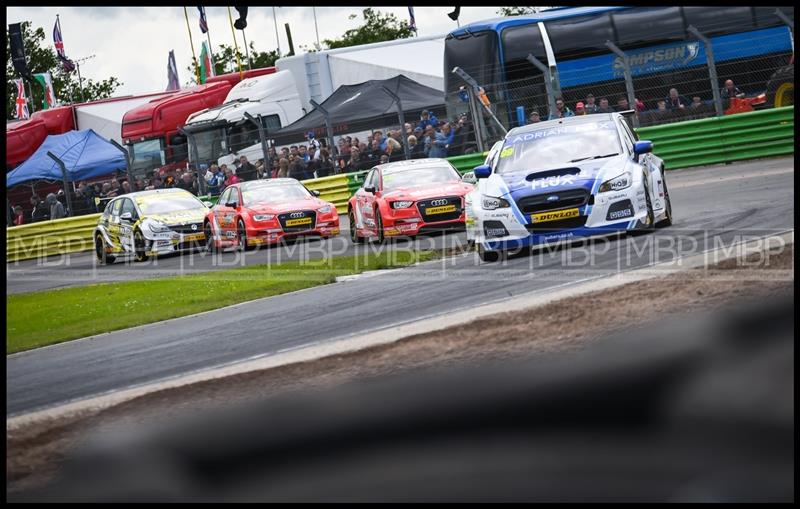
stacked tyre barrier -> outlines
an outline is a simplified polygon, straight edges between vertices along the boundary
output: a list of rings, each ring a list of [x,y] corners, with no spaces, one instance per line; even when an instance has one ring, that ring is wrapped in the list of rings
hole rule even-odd
[[[731,162],[740,160],[794,154],[794,106],[786,107],[638,129],[639,138],[653,141],[655,154],[665,160],[667,169],[674,169]],[[95,214],[7,228],[7,261],[15,261],[83,251],[93,249],[92,233],[100,214]],[[347,201],[362,186],[366,171],[302,181],[308,189],[319,191],[321,198],[334,204],[340,213],[346,213]],[[462,175],[484,162],[486,152],[447,158]],[[215,202],[218,197],[212,197],[210,201]]]

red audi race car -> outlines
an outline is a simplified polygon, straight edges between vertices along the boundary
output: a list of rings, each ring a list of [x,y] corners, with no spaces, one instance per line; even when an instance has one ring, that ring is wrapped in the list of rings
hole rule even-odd
[[[423,232],[465,227],[464,196],[474,189],[473,185],[463,182],[457,170],[445,159],[429,158],[383,164],[375,167],[367,174],[363,185],[348,202],[351,241],[361,243],[371,237],[380,242],[391,236],[406,236],[413,237]]]
[[[275,244],[285,239],[307,236],[331,237],[340,234],[339,217],[335,205],[318,198],[319,192],[309,190],[296,179],[288,178],[250,181],[231,185],[222,192],[218,203],[207,215],[204,222],[204,231],[208,249],[212,250],[233,247],[243,250],[252,246]]]

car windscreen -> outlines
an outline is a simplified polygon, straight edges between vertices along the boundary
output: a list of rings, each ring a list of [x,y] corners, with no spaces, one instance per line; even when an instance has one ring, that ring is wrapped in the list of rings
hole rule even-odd
[[[456,182],[460,181],[460,176],[454,169],[444,166],[436,166],[410,169],[406,169],[394,172],[388,172],[384,171],[383,178],[383,186],[385,190],[391,190],[406,187],[410,187],[427,184]]]
[[[244,205],[249,206],[257,203],[270,204],[275,204],[308,198],[312,196],[302,185],[295,184],[293,185],[277,185],[261,186],[244,189],[243,194]]]
[[[162,214],[166,214],[181,211],[202,210],[206,209],[205,205],[193,196],[180,194],[167,194],[136,198],[136,201],[144,216]]]
[[[609,121],[554,126],[508,137],[500,154],[495,172],[499,174],[521,171],[535,171],[565,164],[573,164],[581,161],[617,155],[622,151],[616,125]]]

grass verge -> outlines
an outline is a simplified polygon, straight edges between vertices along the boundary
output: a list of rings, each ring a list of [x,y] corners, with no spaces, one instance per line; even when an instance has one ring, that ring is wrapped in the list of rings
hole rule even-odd
[[[432,251],[414,252],[393,250],[350,257],[340,257],[319,261],[289,262],[273,265],[263,265],[215,271],[192,275],[95,285],[7,296],[7,354],[13,353],[98,334],[189,315],[255,299],[277,295],[334,282],[336,277],[361,273],[365,271],[401,267],[436,258],[440,254]]]

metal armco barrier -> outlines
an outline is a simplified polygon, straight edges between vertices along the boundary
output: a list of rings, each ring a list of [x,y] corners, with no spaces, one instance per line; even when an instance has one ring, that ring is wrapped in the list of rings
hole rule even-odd
[[[674,169],[731,162],[741,160],[790,154],[794,153],[794,106],[717,117],[637,129],[640,138],[653,141],[653,149],[655,154],[664,159],[667,169]]]
[[[35,223],[13,227],[7,229],[7,258],[8,262],[83,251],[93,249],[92,233],[101,214],[92,214],[75,217]]]
[[[637,129],[640,138],[653,141],[655,154],[664,159],[668,170],[789,154],[794,154],[794,106],[785,107]],[[95,214],[7,228],[7,262],[69,253],[93,249],[92,232],[100,214]],[[366,171],[301,181],[310,189],[320,191],[320,198],[333,203],[340,214],[347,214],[347,200],[361,187]],[[482,163],[488,153],[477,153],[447,158],[462,175]]]

